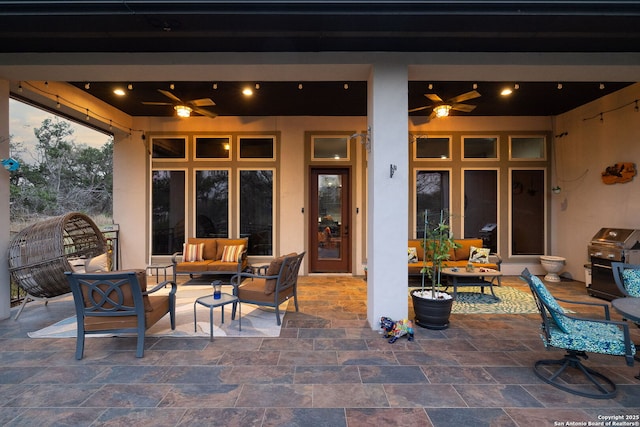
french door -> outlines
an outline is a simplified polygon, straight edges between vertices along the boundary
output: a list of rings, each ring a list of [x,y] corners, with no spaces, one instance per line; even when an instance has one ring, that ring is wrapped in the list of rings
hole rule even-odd
[[[350,170],[346,168],[312,168],[310,174],[310,190],[309,235],[310,272],[325,273],[351,272],[350,256],[351,248],[350,225]]]

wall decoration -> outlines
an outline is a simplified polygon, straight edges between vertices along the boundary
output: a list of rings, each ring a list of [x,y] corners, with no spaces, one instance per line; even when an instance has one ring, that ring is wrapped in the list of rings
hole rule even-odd
[[[625,183],[631,181],[636,174],[636,168],[634,163],[626,162],[618,163],[612,166],[608,166],[602,174],[602,181],[607,185],[619,183]]]

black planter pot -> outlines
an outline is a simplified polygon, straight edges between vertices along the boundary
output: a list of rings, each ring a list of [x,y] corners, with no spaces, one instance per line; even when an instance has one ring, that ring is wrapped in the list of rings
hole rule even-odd
[[[453,299],[427,299],[415,296],[413,292],[411,294],[415,315],[416,315],[414,323],[418,326],[429,329],[440,330],[448,328],[449,324],[449,319],[453,303]]]

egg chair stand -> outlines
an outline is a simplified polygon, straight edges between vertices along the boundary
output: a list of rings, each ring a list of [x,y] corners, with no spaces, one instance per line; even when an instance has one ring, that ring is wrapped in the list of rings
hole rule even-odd
[[[47,303],[52,299],[70,294],[71,290],[64,272],[72,270],[69,260],[79,258],[89,259],[107,253],[107,245],[103,235],[95,223],[87,216],[81,213],[73,212],[33,224],[20,231],[11,241],[8,252],[9,272],[12,280],[27,293],[24,300],[14,319],[18,319],[28,301],[43,301]]]

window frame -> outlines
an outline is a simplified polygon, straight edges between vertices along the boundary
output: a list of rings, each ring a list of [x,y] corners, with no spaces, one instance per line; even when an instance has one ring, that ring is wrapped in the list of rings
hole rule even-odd
[[[311,135],[310,140],[311,147],[310,148],[311,162],[351,162],[351,140],[350,136],[345,135],[333,134],[325,135],[319,134]],[[336,139],[344,139],[346,146],[346,157],[335,158],[327,157],[315,157],[315,139],[329,139],[331,138]]]
[[[447,195],[448,203],[448,207],[442,208],[446,210],[451,214],[452,212],[453,190],[452,180],[453,178],[453,168],[431,167],[414,167],[413,170],[412,200],[411,224],[412,232],[411,234],[413,239],[417,238],[418,219],[417,216],[417,177],[420,172],[448,172],[449,176],[449,182]]]
[[[233,192],[232,185],[232,176],[233,172],[231,167],[225,167],[215,168],[211,167],[207,168],[203,167],[195,167],[192,171],[193,195],[193,204],[192,221],[193,235],[197,237],[197,213],[198,215],[197,206],[197,173],[204,171],[226,171],[228,180],[228,198],[229,202],[227,208],[227,236],[231,236],[232,226],[232,196]]]
[[[240,134],[235,137],[235,143],[237,154],[235,161],[239,162],[276,162],[278,156],[277,147],[277,136],[272,134],[260,134],[252,135],[254,134],[247,135]],[[252,158],[241,157],[241,140],[249,140],[251,139],[271,139],[272,145],[272,151],[273,155],[269,158],[265,157],[250,157]]]
[[[214,135],[198,134],[192,136],[193,142],[192,153],[192,157],[194,161],[220,162],[232,162],[235,150],[234,149],[233,136],[228,134]],[[228,157],[197,157],[197,151],[198,139],[201,138],[226,138],[229,144]]]
[[[183,202],[184,216],[184,231],[185,240],[188,233],[188,226],[187,221],[188,215],[188,190],[189,186],[188,177],[188,168],[184,167],[178,168],[158,167],[154,167],[150,169],[149,178],[149,209],[148,213],[149,223],[149,230],[150,230],[148,239],[149,249],[149,257],[165,257],[173,255],[171,254],[155,254],[153,251],[153,235],[154,231],[153,212],[153,173],[158,171],[179,172],[184,172],[184,198]]]
[[[545,255],[548,242],[548,195],[546,190],[548,183],[548,168],[541,166],[539,167],[508,167],[508,189],[509,187],[508,198],[508,254],[509,258],[520,259],[533,258],[537,258],[541,255]],[[513,183],[513,171],[519,171],[517,170],[532,171],[543,171],[543,205],[542,209],[543,221],[543,254],[513,254],[513,199],[512,195]]]
[[[500,135],[471,135],[462,135],[460,138],[461,160],[466,162],[470,161],[495,162],[500,161]],[[466,157],[465,148],[465,140],[468,139],[495,139],[495,149],[496,157]]]
[[[188,135],[154,135],[149,137],[149,156],[153,162],[187,162],[189,159],[189,140],[190,140]],[[158,140],[161,139],[182,139],[184,143],[184,157],[154,157],[154,140]]]
[[[498,236],[500,236],[500,217],[501,195],[500,181],[501,177],[501,167],[462,167],[460,170],[461,188],[461,197],[460,216],[462,219],[460,236],[465,236],[465,200],[465,171],[496,171],[496,224],[498,228]],[[497,248],[496,252],[500,254],[500,239],[498,238],[496,243]]]
[[[272,218],[271,231],[272,251],[272,255],[251,255],[250,253],[246,254],[255,260],[267,259],[271,259],[276,256],[278,246],[276,240],[278,219],[276,215],[277,211],[277,204],[279,200],[278,195],[277,170],[276,166],[264,167],[254,166],[256,167],[237,167],[235,172],[236,180],[234,184],[235,188],[235,202],[233,206],[236,207],[236,216],[235,220],[236,226],[235,235],[241,238],[241,216],[240,195],[241,189],[240,176],[242,171],[272,171]]]
[[[435,135],[413,134],[411,136],[413,144],[412,155],[412,160],[422,162],[429,161],[439,161],[437,162],[452,161],[453,159],[453,135]],[[443,158],[444,157],[418,157],[418,139],[428,139],[430,138],[435,139],[448,139],[448,156]]]
[[[547,139],[546,135],[509,135],[508,140],[509,148],[509,161],[547,161]],[[518,137],[523,139],[530,138],[542,138],[543,157],[513,157],[513,139],[517,139]]]

